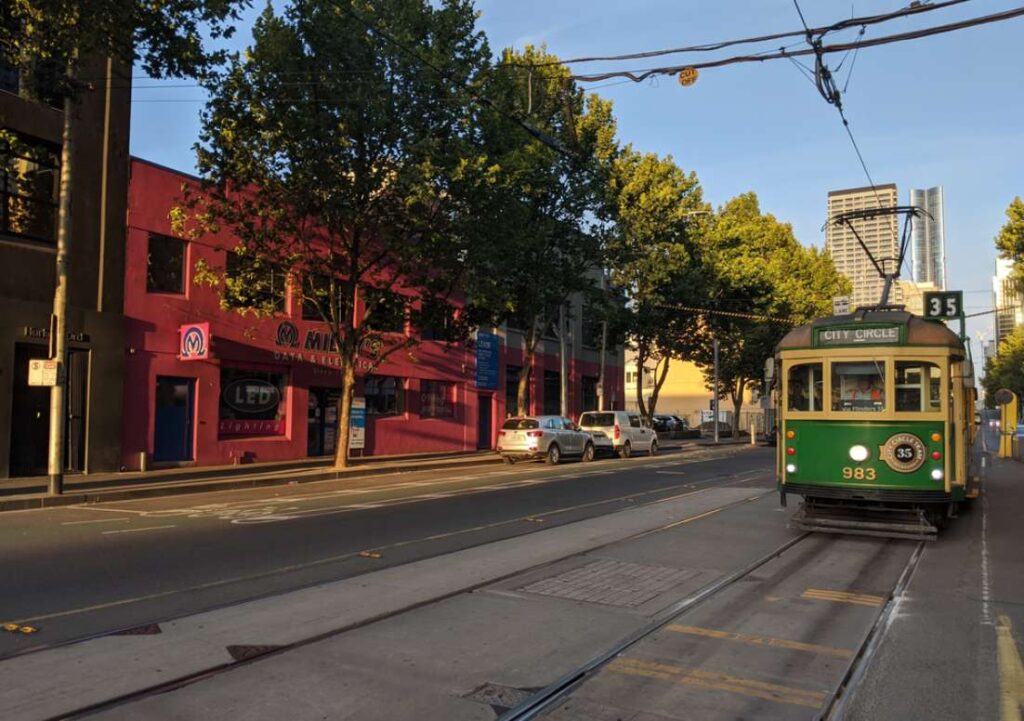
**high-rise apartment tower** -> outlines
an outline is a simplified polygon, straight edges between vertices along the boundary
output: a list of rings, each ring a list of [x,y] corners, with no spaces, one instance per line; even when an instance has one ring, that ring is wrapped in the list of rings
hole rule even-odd
[[[939,186],[923,190],[910,189],[910,205],[923,209],[927,214],[913,219],[911,239],[914,280],[919,283],[931,283],[941,290],[946,289],[946,281],[943,187]]]
[[[837,271],[851,280],[853,287],[851,302],[853,307],[877,304],[880,300],[884,281],[851,229],[845,225],[834,224],[833,220],[840,212],[897,206],[897,189],[895,183],[876,186],[832,191],[828,193],[828,222],[826,236],[826,249],[834,261]],[[894,272],[899,252],[899,216],[884,214],[873,218],[856,220],[853,224],[861,239],[885,272]],[[889,303],[902,303],[902,289],[895,282],[890,292]]]

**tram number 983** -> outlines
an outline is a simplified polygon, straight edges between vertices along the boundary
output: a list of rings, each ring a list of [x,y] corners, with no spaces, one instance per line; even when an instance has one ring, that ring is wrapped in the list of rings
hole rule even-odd
[[[852,467],[844,467],[842,470],[842,475],[845,480],[876,480],[876,471],[874,468]]]

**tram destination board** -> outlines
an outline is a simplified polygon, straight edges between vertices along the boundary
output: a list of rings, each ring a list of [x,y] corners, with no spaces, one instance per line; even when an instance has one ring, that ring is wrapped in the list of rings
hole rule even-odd
[[[840,346],[886,344],[899,344],[901,340],[900,326],[876,326],[874,327],[838,328],[827,328],[817,331],[817,346]]]

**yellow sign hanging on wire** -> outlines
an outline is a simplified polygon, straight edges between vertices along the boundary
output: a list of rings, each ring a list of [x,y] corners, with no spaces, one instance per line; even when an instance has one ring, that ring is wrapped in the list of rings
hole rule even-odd
[[[697,69],[693,67],[686,67],[681,70],[678,75],[679,84],[685,87],[691,86],[696,82],[698,75]]]

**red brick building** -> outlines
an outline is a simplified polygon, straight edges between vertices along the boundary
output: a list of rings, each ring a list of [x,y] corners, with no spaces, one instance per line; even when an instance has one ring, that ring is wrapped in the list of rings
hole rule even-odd
[[[230,236],[208,236],[190,242],[174,236],[167,215],[180,200],[182,184],[196,180],[190,176],[133,158],[129,188],[124,307],[127,344],[123,424],[123,467],[139,470],[143,454],[152,463],[210,465],[305,458],[332,453],[336,439],[336,405],[341,382],[325,324],[303,317],[302,305],[281,280],[282,311],[271,318],[260,318],[221,308],[217,290],[194,283],[193,276],[198,260],[223,269],[228,249],[236,245]],[[481,343],[451,345],[424,339],[409,353],[392,354],[369,377],[361,372],[355,397],[366,400],[365,455],[463,451],[493,447],[496,431],[514,399],[515,370],[522,365],[522,337],[514,331],[481,332]],[[596,405],[597,351],[583,343],[581,312],[576,312],[569,372],[569,402],[574,415]],[[530,393],[531,412],[558,412],[558,343],[545,341],[536,357]],[[608,398],[613,407],[622,407],[622,349],[618,348],[607,356]],[[401,333],[417,334],[407,323]],[[188,344],[182,347],[182,330],[186,331]]]

